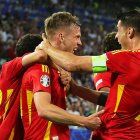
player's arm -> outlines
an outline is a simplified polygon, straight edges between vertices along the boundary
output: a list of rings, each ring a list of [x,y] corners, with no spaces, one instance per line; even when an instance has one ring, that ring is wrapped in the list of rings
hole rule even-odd
[[[105,106],[106,101],[108,96],[108,92],[105,92],[93,90],[82,86],[80,86],[77,84],[76,83],[73,79],[71,82],[70,89],[70,93],[72,94],[80,97],[93,103],[100,105]]]
[[[24,56],[23,55],[22,62],[22,66],[24,67],[29,66],[35,63],[45,63],[47,60],[48,55],[43,52],[45,51],[41,50],[39,50],[34,52],[33,52]]]
[[[53,47],[50,47],[43,50],[50,56],[50,57],[54,62],[55,63],[64,69],[71,72],[76,71],[92,71],[92,57],[90,56],[77,56],[71,53],[67,52],[61,51]]]
[[[75,125],[83,127],[86,127],[90,129],[94,129],[100,126],[101,121],[100,120],[98,117],[99,115],[103,113],[103,111],[101,111],[96,114],[94,114],[88,117],[85,117],[71,114],[67,112],[59,107],[55,105],[51,104],[51,96],[50,94],[46,92],[40,92],[42,91],[34,93],[34,101],[38,114],[40,117],[57,123],[61,123],[71,125]]]
[[[69,72],[62,70],[64,69],[59,68],[61,81],[65,86],[66,84],[66,87],[70,87],[68,89],[68,93],[70,93],[74,95],[76,95],[80,97],[93,103],[94,103],[104,106],[106,102],[108,96],[109,90],[109,88],[108,87],[104,87],[99,91],[104,91],[102,92],[101,92],[93,90],[90,89],[82,86],[77,85],[76,83],[71,77],[70,73],[67,73]],[[100,95],[101,97],[102,95],[102,101],[100,101],[101,99]]]
[[[110,89],[109,87],[102,87],[98,90],[100,91],[104,91],[109,93]]]
[[[43,41],[40,45],[40,48],[44,50],[50,57],[55,63],[64,69],[68,71],[92,71],[92,60],[90,56],[82,56],[80,57],[68,52],[64,52],[57,49],[51,46],[51,45],[44,35],[44,34],[42,35]]]
[[[94,82],[96,90],[100,91],[104,91],[109,92],[110,90],[110,83],[111,75],[109,72],[106,78],[106,74],[108,73],[100,73],[96,74],[98,73],[94,74]],[[105,75],[105,79],[104,77]]]
[[[46,52],[55,63],[66,70],[71,72],[74,71],[87,71],[102,72],[107,71],[106,61],[107,59],[106,55],[94,56],[77,56],[71,53],[59,50],[51,46],[47,39],[43,36],[43,41],[40,45],[42,49]]]

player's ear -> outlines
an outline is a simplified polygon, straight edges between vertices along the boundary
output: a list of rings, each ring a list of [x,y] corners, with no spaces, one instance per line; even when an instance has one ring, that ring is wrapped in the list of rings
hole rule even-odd
[[[128,35],[131,40],[134,36],[135,34],[135,29],[131,27],[129,27],[128,30]]]
[[[62,43],[64,40],[64,38],[62,33],[59,33],[59,39]]]

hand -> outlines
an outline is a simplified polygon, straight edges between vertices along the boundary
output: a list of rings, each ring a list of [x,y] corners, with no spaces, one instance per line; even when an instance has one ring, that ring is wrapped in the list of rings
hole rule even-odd
[[[69,85],[72,79],[71,74],[72,73],[70,73],[67,71],[66,71],[54,63],[55,66],[58,70],[58,74],[59,72],[60,79],[62,83],[62,84],[66,86],[68,83]]]
[[[98,117],[105,111],[103,110],[100,111],[91,115],[85,118],[88,119],[86,121],[88,122],[85,123],[85,127],[89,129],[94,130],[98,128],[100,126],[101,122],[100,118]]]
[[[63,85],[65,85],[64,89],[68,95],[69,92],[71,79],[72,79],[71,74],[71,73],[68,72],[62,69],[61,68],[60,75],[60,79]]]
[[[44,49],[42,47],[43,43],[43,40],[35,49],[35,51],[39,51]]]
[[[71,80],[72,80],[71,73],[68,72],[62,69],[61,69],[60,73],[60,77],[61,81],[63,84],[64,85],[68,86],[66,85],[70,84]]]
[[[44,46],[46,48],[52,47],[51,43],[50,43],[45,34],[46,33],[42,33],[42,38],[43,40],[42,47],[44,50]]]
[[[68,72],[57,66],[57,67],[59,71],[59,73],[60,79],[63,85],[65,86],[64,89],[67,93],[69,93],[70,85],[71,79],[72,81],[71,73]]]
[[[43,41],[35,48],[35,51],[44,50],[45,49],[46,51],[46,48],[52,47],[50,43],[46,37],[44,32],[42,35],[42,37]]]

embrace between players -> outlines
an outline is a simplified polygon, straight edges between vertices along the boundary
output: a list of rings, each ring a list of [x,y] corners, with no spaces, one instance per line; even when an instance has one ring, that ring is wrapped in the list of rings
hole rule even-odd
[[[2,140],[11,138],[16,140],[23,139],[23,134],[25,139],[34,139],[38,140],[45,139],[66,140],[70,139],[70,135],[68,125],[75,125],[95,130],[93,133],[92,139],[116,140],[121,139],[140,139],[140,104],[139,99],[140,81],[138,77],[140,76],[140,70],[139,66],[140,62],[140,29],[139,25],[140,21],[140,14],[138,10],[134,10],[129,12],[123,13],[118,17],[118,20],[116,37],[121,45],[122,50],[107,52],[105,54],[98,56],[77,56],[73,54],[73,51],[77,49],[82,44],[80,38],[81,36],[79,19],[67,12],[59,12],[52,15],[45,20],[45,36],[43,33],[43,42],[41,37],[37,35],[25,35],[18,41],[16,51],[18,57],[4,64],[3,64],[0,77],[0,137]],[[71,72],[78,71],[93,71],[94,73],[111,71],[110,88],[109,96],[107,92],[99,92],[77,85],[67,71]],[[66,107],[65,98],[67,95],[67,91],[70,93],[78,96],[97,104],[105,106],[104,110],[86,117],[70,114],[65,111]]]

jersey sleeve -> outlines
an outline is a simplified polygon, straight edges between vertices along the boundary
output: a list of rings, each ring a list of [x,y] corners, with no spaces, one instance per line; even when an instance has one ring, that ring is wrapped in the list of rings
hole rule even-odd
[[[119,50],[117,51],[108,52],[106,53],[107,59],[106,63],[108,70],[109,71],[115,73],[126,73],[129,68],[129,64],[131,64],[128,62],[132,61],[129,59],[132,59],[128,56],[130,56],[129,52],[131,51],[123,51]]]
[[[50,74],[49,67],[45,65],[39,65],[39,67],[38,67],[33,70],[32,71],[32,75],[33,89],[33,93],[40,91],[51,93],[51,86],[50,82],[51,84],[50,78]]]
[[[131,61],[132,57],[130,57],[132,53],[132,51],[124,50],[118,50],[116,51],[108,52],[102,55],[98,56],[92,56],[92,68],[94,73],[96,73],[108,71],[115,73],[126,73],[129,68],[130,68],[130,64],[129,62]],[[127,68],[126,66],[127,64]]]
[[[111,88],[110,87],[111,77],[111,73],[109,72],[105,72],[103,73],[98,73],[94,74],[94,83],[97,90],[100,90],[100,88],[107,87]]]
[[[13,60],[8,62],[6,66],[5,64],[5,69],[6,73],[9,73],[11,77],[14,76],[12,77],[18,76],[23,72],[24,68],[22,65],[22,58],[24,57],[18,57],[14,59]]]

